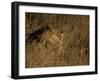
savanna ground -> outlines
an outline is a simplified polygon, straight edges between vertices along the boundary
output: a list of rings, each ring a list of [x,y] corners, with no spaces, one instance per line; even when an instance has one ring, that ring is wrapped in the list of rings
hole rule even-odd
[[[43,67],[49,67],[66,66],[76,66],[85,65],[89,65],[89,16],[87,15],[72,15],[56,14],[38,13],[30,13],[26,12],[25,16],[26,28],[26,36],[25,34],[26,40],[25,38],[26,42],[25,49],[26,47],[25,56],[25,66],[26,68]]]

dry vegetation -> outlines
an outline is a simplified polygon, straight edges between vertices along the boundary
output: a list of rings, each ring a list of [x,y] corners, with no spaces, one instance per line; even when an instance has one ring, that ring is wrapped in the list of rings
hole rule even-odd
[[[27,13],[25,14],[26,20],[26,51],[25,62],[26,60],[25,66],[26,68],[43,67],[48,67],[63,66],[67,66],[84,65],[88,65],[89,63],[89,16],[75,15],[54,14],[34,13]]]

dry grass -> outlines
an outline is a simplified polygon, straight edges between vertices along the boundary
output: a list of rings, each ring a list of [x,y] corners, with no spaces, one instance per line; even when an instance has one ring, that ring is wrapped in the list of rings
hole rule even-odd
[[[26,16],[26,47],[25,66],[26,68],[43,67],[67,66],[84,65],[88,65],[89,63],[89,16],[75,15],[74,15],[50,14],[32,13],[26,13],[25,18]]]

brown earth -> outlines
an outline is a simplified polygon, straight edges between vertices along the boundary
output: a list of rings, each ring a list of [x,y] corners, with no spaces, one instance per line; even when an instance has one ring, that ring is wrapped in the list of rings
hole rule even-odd
[[[25,49],[26,47],[25,56],[25,66],[26,68],[43,67],[49,67],[66,66],[76,66],[85,65],[89,65],[89,16],[79,15],[73,15],[55,14],[37,13],[27,13],[25,14],[26,30],[26,36],[25,34],[26,40],[26,44]]]

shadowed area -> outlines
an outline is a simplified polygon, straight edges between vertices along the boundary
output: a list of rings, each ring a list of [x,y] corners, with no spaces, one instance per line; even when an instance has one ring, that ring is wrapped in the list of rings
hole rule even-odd
[[[26,42],[25,47],[25,66],[26,68],[43,67],[50,67],[67,66],[76,66],[85,65],[89,65],[89,16],[87,15],[74,15],[60,14],[56,14],[38,13],[30,13],[26,12],[25,17],[25,25],[26,29],[25,38]]]

